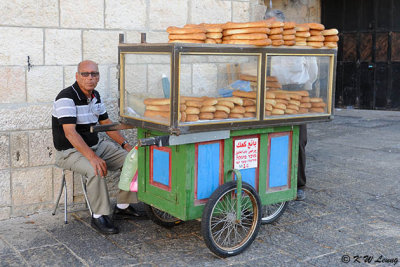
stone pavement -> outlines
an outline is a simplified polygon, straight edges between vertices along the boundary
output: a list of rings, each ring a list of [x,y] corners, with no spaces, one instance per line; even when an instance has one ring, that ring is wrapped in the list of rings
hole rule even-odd
[[[308,124],[307,165],[307,199],[303,202],[291,202],[288,208],[279,221],[271,225],[261,226],[259,234],[249,249],[237,256],[224,259],[214,256],[207,248],[201,237],[199,221],[189,221],[170,229],[166,229],[146,220],[124,221],[119,223],[121,234],[106,237],[91,229],[89,214],[86,210],[75,211],[69,214],[69,223],[64,225],[62,212],[52,217],[50,212],[12,219],[0,222],[0,266],[268,266],[394,266],[400,258],[400,112],[349,110],[337,110],[335,118],[332,122]]]

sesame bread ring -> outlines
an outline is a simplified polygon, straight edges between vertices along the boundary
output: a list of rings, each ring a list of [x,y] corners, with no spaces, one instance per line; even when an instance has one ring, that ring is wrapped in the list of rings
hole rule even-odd
[[[276,34],[274,35],[269,35],[269,37],[272,41],[277,40],[282,40],[283,39],[283,35],[281,34]]]
[[[182,28],[171,26],[166,29],[166,31],[170,34],[180,34],[178,35],[185,34],[191,34],[200,33],[204,33],[207,31],[202,27],[195,27],[191,28],[187,27]]]
[[[289,103],[289,101],[285,99],[277,99],[275,100],[278,105],[278,103],[281,104],[288,105]]]
[[[171,34],[167,37],[171,40],[205,40],[206,38],[206,34],[204,33],[194,33],[190,34]]]
[[[311,30],[309,31],[312,37],[313,36],[318,36],[323,35],[322,32],[323,31],[317,30]]]
[[[230,109],[234,108],[234,103],[230,101],[220,100],[219,99],[217,104],[220,105],[228,107]]]
[[[202,106],[204,104],[201,101],[189,100],[187,101],[185,102],[187,103],[185,103],[187,107],[196,107],[198,108]]]
[[[170,105],[146,105],[146,110],[161,111],[170,111]]]
[[[323,38],[325,37],[321,35],[319,36],[311,36],[307,38],[307,42],[323,42],[325,38]]]
[[[282,34],[285,35],[295,35],[296,34],[296,30],[292,29],[288,29],[284,30]]]
[[[307,108],[300,108],[298,112],[298,114],[303,114],[308,113],[309,109]]]
[[[272,22],[270,27],[268,27],[272,29],[273,28],[284,27],[284,23],[279,21],[276,21]]]
[[[303,103],[309,103],[310,101],[310,97],[306,96],[302,96],[301,101]]]
[[[296,32],[307,32],[311,29],[310,28],[308,25],[302,24],[297,24],[295,28]]]
[[[202,97],[197,97],[185,96],[181,96],[181,101],[185,101],[185,103],[188,101],[192,100],[195,101],[199,101],[201,102],[205,99]]]
[[[222,111],[227,113],[228,114],[230,113],[231,109],[226,106],[222,105],[215,105],[216,111]]]
[[[231,44],[248,45],[265,46],[271,45],[271,40],[269,39],[265,39],[263,40],[230,40],[224,41],[221,43],[226,44]]]
[[[308,25],[310,29],[315,30],[325,30],[325,26],[323,24],[315,23],[307,23],[307,25]]]
[[[267,38],[267,35],[262,33],[251,33],[247,34],[235,34],[230,36],[231,40],[263,40]]]
[[[307,41],[307,37],[300,37],[296,36],[295,41],[298,42],[306,42]]]
[[[285,114],[297,114],[297,110],[295,110],[287,108],[286,110],[285,108]]]
[[[218,103],[218,100],[215,98],[207,98],[209,99],[205,99],[202,103],[203,106],[210,106],[214,105]]]
[[[170,118],[170,114],[169,112],[161,111],[145,110],[144,115],[144,117],[157,118],[169,119]]]
[[[273,46],[279,46],[284,45],[284,41],[282,40],[273,40],[272,43]]]
[[[309,37],[311,36],[310,32],[306,31],[296,31],[296,37]]]
[[[296,23],[294,22],[284,22],[284,24],[283,28],[286,29],[292,29],[296,27]]]
[[[217,26],[213,27],[209,27],[205,26],[203,27],[205,28],[207,33],[221,33],[223,31],[222,27],[215,27]]]
[[[324,42],[324,46],[330,48],[337,48],[338,47],[337,42]]]
[[[270,99],[275,99],[275,93],[273,92],[267,91],[265,94],[265,98]]]
[[[234,118],[239,119],[244,117],[244,112],[243,114],[239,113],[230,113],[228,117],[229,118]]]
[[[255,100],[244,98],[243,101],[243,105],[244,107],[251,106],[255,105],[256,104]]]
[[[297,105],[289,104],[288,106],[287,104],[287,109],[288,109],[297,110],[295,111],[299,110],[299,106]]]
[[[283,35],[283,40],[286,41],[294,41],[296,37],[295,35]]]
[[[239,90],[236,90],[232,92],[232,94],[233,96],[249,98],[256,99],[257,97],[257,93],[255,92],[247,92]]]
[[[246,106],[245,108],[245,112],[256,112],[256,106],[254,105],[252,106]]]
[[[199,114],[199,119],[204,120],[210,120],[214,119],[214,114],[209,112],[203,112]]]
[[[148,99],[144,99],[143,103],[146,105],[165,105],[170,104],[170,99],[168,98],[146,98]]]
[[[243,99],[239,97],[227,97],[225,98],[220,99],[223,100],[234,102],[232,103],[239,105],[243,105]]]
[[[272,115],[283,115],[285,113],[283,109],[274,108],[271,112]]]
[[[206,112],[205,113],[215,112],[216,110],[215,106],[203,106],[200,108],[200,112],[202,113]]]
[[[220,32],[209,32],[211,33],[206,33],[206,37],[208,38],[217,39],[222,38],[222,33]]]
[[[273,107],[275,108],[284,110],[285,108],[286,110],[286,105],[282,103],[278,103]]]
[[[224,119],[228,118],[229,115],[227,115],[229,114],[223,111],[216,111],[214,114],[214,119]]]
[[[265,117],[273,115],[272,114],[272,112],[270,111],[266,111],[265,113]]]
[[[265,103],[267,104],[271,104],[272,106],[276,105],[277,101],[276,103],[276,100],[272,99],[265,99]]]
[[[184,104],[180,104],[180,111],[185,111],[187,106]]]
[[[272,28],[270,31],[270,35],[282,34],[283,32],[283,28],[279,27],[280,28]]]
[[[266,83],[266,87],[273,88],[282,88],[282,85],[278,82],[271,82],[267,81]]]
[[[300,90],[296,91],[290,91],[290,93],[295,94],[297,94],[303,97],[305,97],[309,96],[309,92],[306,90]]]
[[[273,83],[273,81],[278,82],[278,80],[276,76],[266,76],[266,80],[268,81],[272,81]]]
[[[185,122],[186,120],[186,112],[180,112],[180,120],[181,122]]]
[[[338,30],[333,28],[334,29],[327,29],[322,31],[322,35],[327,36],[331,35],[335,35],[339,34]]]
[[[314,108],[325,108],[326,107],[326,103],[322,102],[319,102],[315,103],[311,103],[313,109]]]
[[[307,42],[307,46],[309,46],[315,48],[321,48],[325,45],[324,44],[323,42]]]
[[[215,39],[207,39],[203,42],[205,43],[212,44],[216,44],[217,43]]]
[[[192,114],[188,114],[187,116],[186,114],[186,122],[194,122],[199,120],[199,116],[197,115]]]
[[[302,108],[311,108],[312,106],[312,104],[310,103],[301,103],[300,106]]]
[[[265,103],[265,110],[270,111],[274,110],[273,109],[273,105],[267,103],[266,105]]]
[[[222,43],[222,39],[215,39],[215,40],[217,44],[221,44]]]
[[[336,35],[328,35],[330,36],[325,36],[325,40],[323,41],[328,42],[337,42],[339,41],[339,37]]]
[[[288,101],[289,104],[294,105],[300,106],[301,102],[297,100],[293,100],[291,97],[291,100]]]
[[[284,44],[284,45],[289,46],[293,46],[297,43],[296,42],[295,40],[288,40],[286,41],[285,39]]]
[[[301,95],[294,93],[293,93],[289,91],[288,93],[290,97],[291,100],[296,100],[300,101],[302,97]]]
[[[275,98],[278,99],[284,99],[289,101],[290,100],[290,96],[286,93],[282,92],[276,92],[275,94]]]
[[[244,116],[244,118],[252,118],[256,117],[256,113],[252,112],[247,112],[243,114]]]
[[[259,27],[270,28],[271,26],[271,24],[264,20],[260,21],[250,22],[237,23],[231,22],[224,23],[226,24],[222,27],[225,29],[232,29],[251,28],[261,28]]]
[[[189,106],[185,111],[187,115],[198,115],[200,113],[200,109],[198,108]]]
[[[231,113],[245,113],[246,111],[246,109],[242,106],[240,106],[236,105],[232,110],[231,108]]]
[[[309,110],[310,112],[323,113],[325,112],[325,109],[323,108],[310,108]]]
[[[263,28],[252,28],[234,29],[228,29],[223,31],[223,34],[224,36],[238,34],[256,33],[260,33],[269,34],[271,29],[262,27]]]
[[[191,40],[193,39],[181,40],[177,39],[175,40],[169,40],[168,43],[204,43],[204,41],[202,40]]]

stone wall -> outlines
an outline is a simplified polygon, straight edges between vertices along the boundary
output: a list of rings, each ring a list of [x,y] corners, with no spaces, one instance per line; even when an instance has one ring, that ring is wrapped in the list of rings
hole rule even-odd
[[[147,42],[167,42],[166,27],[171,25],[182,26],[187,23],[222,23],[228,21],[240,22],[261,19],[266,7],[258,0],[85,0],[26,0],[22,1],[2,0],[0,4],[0,220],[41,211],[49,211],[58,193],[62,171],[54,166],[54,150],[51,131],[51,116],[52,102],[57,93],[74,82],[77,63],[85,59],[91,59],[99,63],[101,79],[97,88],[102,95],[112,119],[118,121],[117,110],[118,83],[116,76],[118,34],[125,33],[127,42],[140,42],[140,32],[147,33]],[[73,177],[72,173],[67,173],[67,179],[70,203],[84,203],[78,177]],[[117,173],[110,173],[110,186],[115,189]],[[130,139],[134,139],[134,131],[125,131]]]
[[[320,0],[272,0],[272,9],[278,9],[284,12],[287,21],[293,21],[297,23],[320,22],[321,20],[321,9]],[[264,0],[265,4],[269,9],[270,0]]]

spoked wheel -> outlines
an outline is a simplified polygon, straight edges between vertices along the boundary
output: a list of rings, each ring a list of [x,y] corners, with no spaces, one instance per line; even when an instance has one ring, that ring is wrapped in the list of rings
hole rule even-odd
[[[262,206],[262,208],[263,216],[261,220],[261,224],[269,224],[277,220],[283,214],[286,209],[288,205],[288,202],[284,202],[268,205],[266,205]]]
[[[217,255],[223,257],[234,256],[244,251],[254,240],[258,233],[261,219],[261,202],[257,193],[253,187],[243,181],[241,196],[241,203],[240,218],[238,221],[236,208],[238,203],[237,198],[236,181],[232,181],[224,184],[215,190],[206,204],[202,216],[201,229],[204,240],[208,248]]]
[[[154,222],[159,225],[166,227],[172,227],[179,224],[183,222],[183,221],[171,215],[152,206],[146,204],[146,208],[147,216]]]

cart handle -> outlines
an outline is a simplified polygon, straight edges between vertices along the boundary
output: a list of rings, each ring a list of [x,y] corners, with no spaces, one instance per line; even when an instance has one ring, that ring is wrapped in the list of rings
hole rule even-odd
[[[242,177],[240,171],[236,169],[232,169],[227,172],[228,177],[233,171],[235,173],[237,182],[237,198],[236,213],[236,217],[237,221],[240,221],[241,219],[241,202],[242,194],[241,196],[242,186]]]

